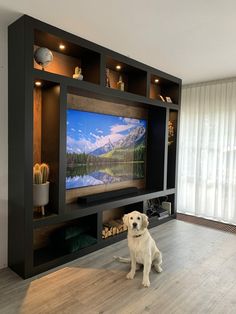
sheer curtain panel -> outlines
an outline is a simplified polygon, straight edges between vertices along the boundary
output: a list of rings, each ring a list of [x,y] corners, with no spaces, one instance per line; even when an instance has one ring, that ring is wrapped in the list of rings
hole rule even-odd
[[[192,85],[183,86],[179,143],[178,184],[177,211],[181,213],[185,213],[225,222],[236,224],[236,79],[225,80]]]

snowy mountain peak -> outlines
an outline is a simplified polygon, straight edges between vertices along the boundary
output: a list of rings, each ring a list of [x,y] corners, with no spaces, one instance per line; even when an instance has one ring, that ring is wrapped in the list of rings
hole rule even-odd
[[[95,150],[91,152],[91,154],[97,156],[108,153],[110,151],[117,148],[126,148],[133,147],[139,143],[139,142],[144,141],[145,131],[146,131],[144,127],[143,126],[139,126],[130,131],[130,133],[126,136],[120,140],[114,143],[111,142],[109,138],[109,141],[104,146],[100,147]]]

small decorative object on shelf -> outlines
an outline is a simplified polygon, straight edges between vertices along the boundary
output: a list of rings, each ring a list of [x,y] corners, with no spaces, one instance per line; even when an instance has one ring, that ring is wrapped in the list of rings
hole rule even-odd
[[[34,207],[39,207],[41,211],[42,216],[46,215],[45,214],[45,210],[44,206],[48,204],[49,200],[49,184],[48,180],[49,174],[49,167],[47,164],[43,163],[41,165],[37,163],[33,168],[33,203]]]
[[[74,79],[83,80],[82,69],[77,66],[76,68],[75,66],[75,74],[74,72],[73,77]]]
[[[165,102],[165,100],[163,96],[159,95],[160,99],[164,102]]]
[[[117,83],[117,88],[122,91],[124,91],[124,82],[122,81],[122,77],[120,74],[119,79],[119,81]]]
[[[172,121],[169,121],[168,124],[168,145],[172,144],[174,141],[175,132],[174,125]]]
[[[110,82],[110,71],[107,67],[106,69],[106,87],[110,87],[109,88],[111,87]]]
[[[166,97],[166,101],[169,103],[172,103],[172,101],[170,97]]]
[[[167,210],[169,215],[171,215],[171,202],[165,201],[163,201],[161,207],[165,210]]]
[[[127,226],[125,226],[122,220],[123,219],[115,219],[117,220],[112,220],[108,222],[103,224],[102,237],[104,239],[108,238],[108,237],[116,235],[127,230]]]
[[[40,47],[36,49],[34,53],[34,59],[38,65],[42,66],[42,71],[47,66],[53,61],[53,55],[51,51],[47,48],[43,47]]]

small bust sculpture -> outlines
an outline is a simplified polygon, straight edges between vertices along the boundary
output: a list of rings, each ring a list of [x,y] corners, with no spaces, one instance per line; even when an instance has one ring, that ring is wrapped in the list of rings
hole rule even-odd
[[[75,74],[74,72],[73,77],[74,79],[83,80],[82,69],[77,66],[76,68],[75,66]]]
[[[106,87],[110,87],[109,88],[111,87],[110,82],[110,72],[108,68],[106,68]]]

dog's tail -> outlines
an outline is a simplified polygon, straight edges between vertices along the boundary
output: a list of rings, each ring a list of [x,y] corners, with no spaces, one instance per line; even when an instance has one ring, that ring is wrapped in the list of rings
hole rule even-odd
[[[131,262],[130,258],[125,258],[118,256],[113,256],[114,260],[115,260],[122,263],[131,263]]]

